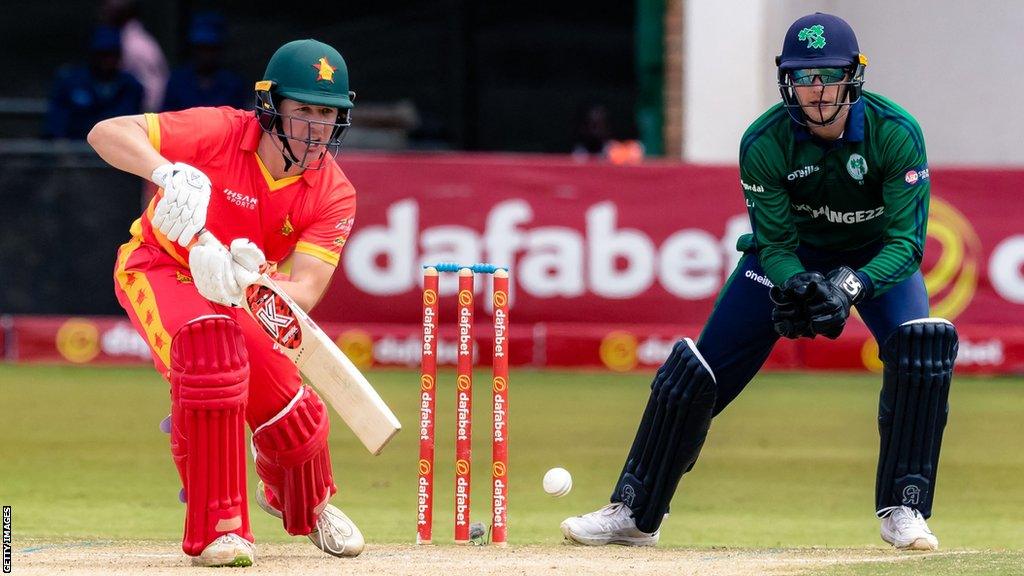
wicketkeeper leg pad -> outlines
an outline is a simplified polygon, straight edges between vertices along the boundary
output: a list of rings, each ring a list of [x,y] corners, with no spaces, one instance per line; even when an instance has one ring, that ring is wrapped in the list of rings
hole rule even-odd
[[[958,334],[952,323],[936,317],[905,322],[887,339],[881,353],[884,369],[878,420],[881,442],[876,485],[876,512],[882,517],[894,507],[907,506],[917,509],[926,518],[930,517],[942,436],[948,413],[948,398],[958,346]]]
[[[245,432],[244,411],[248,392],[249,366],[245,343],[238,325],[229,316],[204,316],[184,325],[171,340],[170,373],[172,404],[171,431],[172,452],[182,480],[186,502],[186,519],[182,548],[187,555],[196,556],[213,540],[226,533],[235,533],[251,542],[253,538],[250,528],[246,493]]]
[[[687,338],[677,342],[668,358],[658,371],[652,383],[650,397],[624,467],[610,500],[626,504],[633,512],[637,527],[644,532],[652,533],[658,530],[682,476],[691,469],[696,461],[709,429],[716,398],[717,387],[712,371],[701,356],[692,340]]]
[[[256,453],[256,469],[266,486],[268,504],[282,512],[284,528],[291,535],[308,535],[315,527],[317,518],[329,499],[337,490],[333,480],[328,444],[329,419],[325,405],[311,388],[303,386],[293,400],[279,413],[270,420],[257,428],[253,435],[253,442]]]

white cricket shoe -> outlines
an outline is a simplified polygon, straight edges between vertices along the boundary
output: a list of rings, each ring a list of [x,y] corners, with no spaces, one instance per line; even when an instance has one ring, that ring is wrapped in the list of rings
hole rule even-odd
[[[315,527],[308,537],[319,549],[328,554],[338,557],[356,557],[364,550],[365,541],[360,531],[353,521],[339,509],[328,503],[317,519]],[[281,512],[269,504],[265,495],[263,482],[259,482],[256,494],[257,504],[266,512],[278,518],[284,517]]]
[[[926,521],[918,510],[905,506],[893,507],[881,521],[881,538],[898,549],[907,550],[933,551],[938,549],[938,539],[930,530]]]
[[[656,546],[660,536],[660,530],[650,533],[640,531],[637,527],[630,508],[621,503],[612,503],[596,511],[567,519],[561,523],[561,530],[566,540],[575,543],[592,546],[612,544],[631,546]]]
[[[197,556],[192,557],[192,565],[206,567],[245,567],[250,566],[254,563],[255,545],[235,533],[228,533],[217,538],[212,542]]]

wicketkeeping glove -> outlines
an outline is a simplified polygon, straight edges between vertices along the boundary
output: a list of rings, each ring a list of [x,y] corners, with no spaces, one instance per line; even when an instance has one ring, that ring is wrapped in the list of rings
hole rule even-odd
[[[181,163],[161,165],[154,170],[151,179],[165,190],[156,206],[152,220],[152,225],[166,235],[169,240],[176,241],[183,247],[187,247],[198,232],[205,226],[207,210],[211,192],[211,182],[203,172],[191,166]]]
[[[843,265],[828,274],[827,290],[822,298],[807,304],[807,312],[810,318],[811,328],[815,333],[820,334],[830,339],[838,338],[845,326],[846,321],[849,316],[851,307],[865,297],[865,286],[854,270]]]
[[[773,328],[781,336],[792,339],[803,337],[815,338],[815,334],[811,327],[811,323],[805,307],[807,302],[820,299],[819,293],[826,290],[826,279],[818,272],[803,272],[794,275],[780,286],[774,286],[770,292],[770,297],[775,305],[772,311]]]

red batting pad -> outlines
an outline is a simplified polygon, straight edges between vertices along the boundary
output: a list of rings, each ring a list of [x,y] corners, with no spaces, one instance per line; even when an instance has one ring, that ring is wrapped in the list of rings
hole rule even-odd
[[[288,533],[294,535],[307,535],[312,531],[323,506],[337,490],[334,484],[327,441],[329,433],[329,419],[325,406],[317,394],[309,387],[303,385],[296,398],[280,413],[255,431],[252,438],[257,451],[256,470],[268,489],[268,502],[283,513],[283,524]]]
[[[225,316],[205,316],[184,325],[174,337],[171,345],[172,451],[185,489],[187,510],[182,548],[186,554],[197,556],[213,540],[226,533],[234,533],[252,542],[246,493],[244,409],[248,392],[249,370],[248,358],[242,333],[235,321]]]

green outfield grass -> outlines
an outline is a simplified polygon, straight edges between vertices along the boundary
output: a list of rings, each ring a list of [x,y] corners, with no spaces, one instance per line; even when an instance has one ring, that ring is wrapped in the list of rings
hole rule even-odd
[[[671,515],[663,527],[662,545],[697,547],[882,547],[873,515],[873,485],[878,442],[875,427],[878,377],[825,374],[773,374],[759,377],[715,423],[696,469],[683,479]],[[168,413],[168,388],[151,369],[0,366],[0,503],[12,505],[14,535],[22,538],[179,539],[184,508],[177,501],[178,481],[159,422]],[[646,399],[650,374],[513,371],[511,394],[510,452],[511,456],[510,537],[512,544],[556,544],[562,539],[557,526],[564,517],[594,509],[606,503]],[[1024,425],[1024,381],[1017,378],[984,379],[960,377],[954,382],[932,526],[945,549],[1024,550]],[[370,456],[334,414],[331,446],[340,493],[334,501],[358,522],[370,542],[413,542],[415,533],[415,474],[417,458],[417,375],[407,371],[374,371],[369,376],[406,426],[380,457]],[[439,403],[435,542],[450,542],[452,530],[453,393],[450,374],[443,375]],[[475,397],[473,520],[486,521],[489,513],[489,390],[479,385]],[[549,498],[540,487],[544,471],[560,465],[574,473],[574,490],[562,499]],[[278,521],[255,509],[252,515],[258,540],[287,541]],[[954,567],[970,557],[925,559],[963,575],[980,573]],[[888,574],[875,566],[857,566],[836,574]],[[1010,558],[1021,561],[1019,552],[994,555],[995,559]]]

